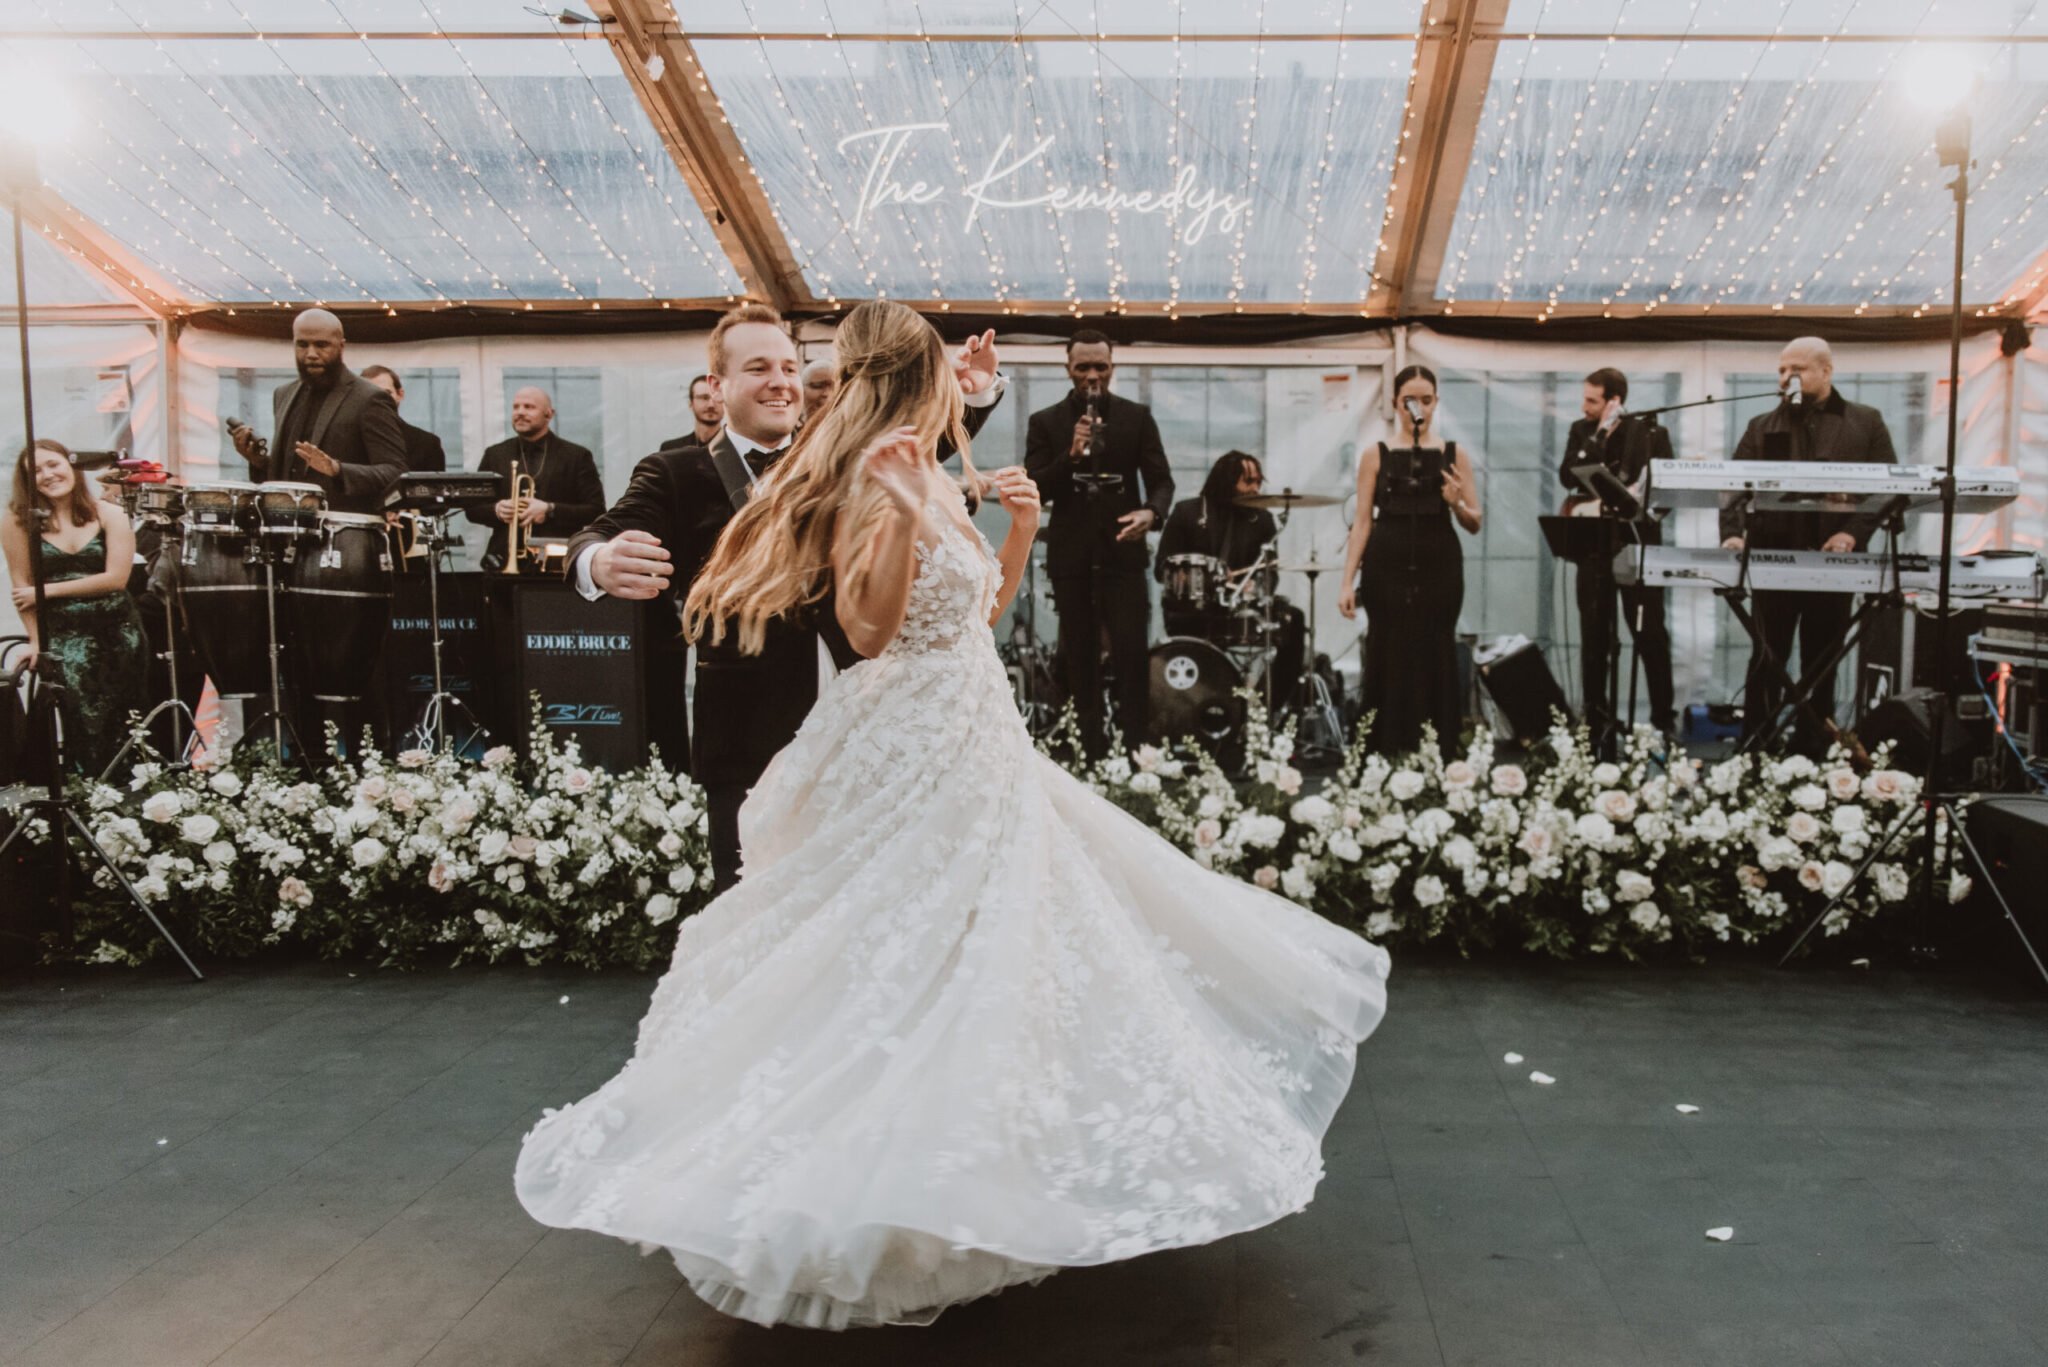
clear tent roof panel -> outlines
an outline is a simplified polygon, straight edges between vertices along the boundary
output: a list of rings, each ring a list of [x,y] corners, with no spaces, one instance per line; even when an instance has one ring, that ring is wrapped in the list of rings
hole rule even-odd
[[[529,10],[524,0],[10,0],[4,17],[7,28],[74,32],[115,32],[141,29],[169,33],[233,33],[255,31],[271,34],[315,32],[389,33],[492,32],[547,33],[552,24]]]
[[[1291,34],[1406,33],[1419,27],[1422,3],[1389,5],[1375,0],[1298,0],[1261,7],[1241,0],[1161,0],[1157,3],[1089,3],[1085,0],[789,0],[688,0],[678,5],[685,30],[694,34],[886,34],[913,37],[920,34],[1015,33],[1033,37],[1287,33]]]
[[[158,44],[122,40],[15,39],[1,56],[53,65],[67,77],[87,122],[67,147],[43,156],[44,175],[57,191],[199,300],[322,299],[344,304],[429,300],[702,297],[733,293],[739,281],[606,46],[574,42],[188,40]]]
[[[1512,0],[1502,31],[1509,34],[1622,34],[1707,35],[1972,36],[2048,33],[2048,5],[2038,0]]]
[[[1108,41],[1098,44],[705,40],[697,53],[780,219],[810,288],[820,296],[1239,302],[1357,302],[1369,290],[1414,53],[1413,43],[1373,42],[1230,45]]]
[[[1876,306],[1946,303],[1953,251],[1950,175],[1936,164],[1930,116],[1904,98],[1901,44],[1610,43],[1541,40],[1502,43],[1437,288],[1442,298],[1576,303]],[[1970,205],[1966,303],[1994,302],[2038,254],[2048,215],[2048,53],[2032,46],[1970,50],[1992,77],[1974,104],[1977,171]]]
[[[132,305],[135,301],[101,276],[97,269],[76,259],[31,227],[25,227],[23,238],[27,294],[30,307],[114,304]],[[12,217],[5,208],[0,208],[0,258],[11,262],[0,285],[0,307],[12,308],[18,301],[11,267]]]

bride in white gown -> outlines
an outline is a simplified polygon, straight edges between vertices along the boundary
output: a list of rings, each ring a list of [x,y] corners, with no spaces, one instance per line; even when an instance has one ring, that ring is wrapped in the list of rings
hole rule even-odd
[[[744,641],[771,615],[820,597],[830,580],[837,615],[868,659],[829,682],[797,737],[774,761],[743,809],[744,880],[686,923],[624,1069],[591,1096],[546,1116],[523,1142],[516,1191],[536,1220],[666,1248],[700,1297],[736,1317],[817,1326],[929,1322],[946,1306],[1072,1267],[1206,1242],[1267,1224],[1307,1205],[1322,1174],[1320,1141],[1351,1080],[1357,1047],[1384,1014],[1387,953],[1293,903],[1204,869],[1037,752],[1016,710],[990,627],[1016,588],[1038,517],[1036,491],[1019,470],[995,476],[1013,526],[997,559],[934,458],[941,433],[959,436],[959,393],[932,327],[901,304],[856,307],[837,333],[843,388],[730,528],[690,598],[693,625],[736,619]]]

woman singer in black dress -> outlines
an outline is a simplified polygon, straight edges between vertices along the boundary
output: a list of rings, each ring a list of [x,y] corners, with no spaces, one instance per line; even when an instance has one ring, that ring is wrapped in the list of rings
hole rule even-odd
[[[1397,428],[1409,436],[1409,445],[1395,450],[1383,442],[1361,456],[1357,473],[1358,510],[1347,541],[1339,611],[1350,620],[1362,606],[1368,616],[1362,691],[1364,708],[1375,715],[1370,736],[1372,750],[1389,755],[1410,753],[1422,745],[1424,722],[1434,724],[1439,751],[1448,754],[1458,744],[1462,713],[1457,670],[1456,631],[1464,593],[1461,547],[1451,525],[1453,518],[1467,533],[1476,534],[1482,525],[1470,457],[1439,438],[1435,424],[1438,390],[1436,375],[1424,366],[1408,366],[1395,377]]]

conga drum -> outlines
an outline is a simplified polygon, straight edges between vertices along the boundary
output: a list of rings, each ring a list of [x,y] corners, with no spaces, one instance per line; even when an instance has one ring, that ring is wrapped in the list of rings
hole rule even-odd
[[[375,675],[382,645],[390,624],[393,569],[386,523],[382,516],[328,511],[319,515],[316,532],[300,548],[290,567],[285,606],[292,644],[293,678],[301,696],[320,702],[356,702],[364,698]]]
[[[270,683],[263,568],[257,551],[257,484],[224,481],[186,484],[183,489],[182,530],[170,580],[184,632],[222,699],[244,699],[267,695]]]

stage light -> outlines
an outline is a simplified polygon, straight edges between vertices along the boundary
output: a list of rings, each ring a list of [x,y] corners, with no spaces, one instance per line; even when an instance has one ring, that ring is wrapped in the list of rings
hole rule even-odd
[[[1978,67],[1964,50],[1949,44],[1915,45],[1903,63],[1902,81],[1906,97],[1922,110],[1937,114],[1950,112],[1966,102],[1975,91],[1980,77]]]

